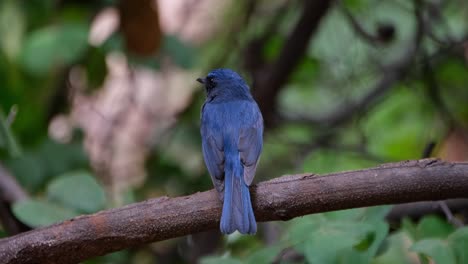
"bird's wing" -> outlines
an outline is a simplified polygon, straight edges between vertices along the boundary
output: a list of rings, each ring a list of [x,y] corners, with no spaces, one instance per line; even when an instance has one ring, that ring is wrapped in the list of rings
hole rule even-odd
[[[220,196],[221,200],[223,200],[224,186],[224,156],[223,147],[222,132],[211,125],[215,124],[212,114],[207,113],[207,105],[205,104],[202,109],[201,136],[202,134],[202,150],[206,166],[211,176],[214,185]]]
[[[254,102],[253,107],[248,107],[252,110],[249,116],[250,121],[248,126],[241,128],[240,132],[239,147],[240,154],[241,160],[244,166],[244,179],[246,184],[250,186],[254,178],[257,165],[262,150],[263,144],[263,119],[257,105]]]

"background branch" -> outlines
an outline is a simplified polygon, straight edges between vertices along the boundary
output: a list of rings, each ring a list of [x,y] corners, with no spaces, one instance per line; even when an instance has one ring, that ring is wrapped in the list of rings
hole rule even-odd
[[[386,220],[393,224],[399,224],[403,218],[409,218],[415,220],[417,220],[426,215],[431,214],[445,216],[440,204],[440,201],[425,201],[421,202],[417,202],[398,205],[393,207],[386,217]],[[456,214],[460,213],[465,215],[468,207],[468,199],[452,199],[444,201],[446,205],[452,212]]]
[[[285,41],[283,46],[276,60],[270,65],[265,66],[259,73],[254,75],[253,90],[254,95],[262,111],[266,126],[271,126],[274,121],[276,115],[275,111],[277,103],[276,100],[281,89],[287,81],[290,75],[302,59],[312,36],[318,27],[321,20],[325,15],[329,9],[333,1],[328,0],[324,1],[304,1],[303,11],[298,21],[288,37]]]
[[[16,218],[11,210],[11,205],[15,202],[29,198],[27,194],[20,186],[8,171],[0,163],[0,222],[5,230],[8,234],[13,235],[26,231],[31,229]]]
[[[85,215],[53,225],[0,240],[0,259],[5,263],[74,263],[96,256],[151,242],[158,241],[217,228],[219,221],[221,206],[214,190],[211,190],[187,196],[173,198],[163,197],[110,210],[102,211],[92,215]],[[256,217],[258,221],[288,220],[298,216],[321,212],[344,209],[389,204],[468,197],[468,163],[450,163],[432,159],[386,164],[374,168],[330,174],[321,177],[311,174],[289,175],[261,183],[251,188]]]
[[[409,70],[418,54],[423,36],[424,32],[424,22],[422,17],[421,2],[418,0],[414,0],[415,28],[413,39],[403,53],[390,64],[382,66],[380,79],[370,88],[368,93],[364,95],[360,98],[353,102],[340,106],[330,113],[324,116],[313,117],[299,116],[283,116],[284,120],[295,122],[326,126],[337,126],[347,122],[357,115],[367,110],[374,105],[386,94],[400,81],[404,79],[410,71]]]
[[[368,42],[373,45],[378,45],[380,40],[378,36],[375,36],[371,33],[366,30],[357,20],[347,8],[343,5],[342,1],[339,1],[339,7],[348,20],[351,26],[356,33],[358,35],[364,40]]]
[[[27,194],[5,168],[0,164],[0,199],[10,202],[14,202],[28,198]]]

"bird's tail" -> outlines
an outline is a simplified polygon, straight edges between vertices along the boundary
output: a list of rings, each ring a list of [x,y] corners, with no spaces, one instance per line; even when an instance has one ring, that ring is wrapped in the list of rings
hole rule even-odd
[[[238,154],[237,157],[233,158],[226,157],[225,172],[225,179],[224,200],[220,225],[220,229],[223,234],[230,234],[237,230],[243,234],[255,234],[257,229],[255,218],[253,211],[250,197],[249,188],[245,183],[243,175],[244,169],[241,163]]]

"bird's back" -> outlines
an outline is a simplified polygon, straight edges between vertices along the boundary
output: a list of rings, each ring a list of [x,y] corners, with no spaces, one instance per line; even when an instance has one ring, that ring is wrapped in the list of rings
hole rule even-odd
[[[249,90],[247,85],[237,73],[227,69],[217,69],[209,73],[206,78],[199,78],[198,81],[206,85],[207,97],[202,109],[201,126],[203,156],[215,187],[223,203],[223,207],[220,225],[221,232],[228,235],[236,230],[244,234],[254,234],[257,228],[250,197],[249,188],[253,180],[263,143],[263,120],[260,111]]]
[[[208,102],[203,106],[202,117],[202,134],[208,126],[213,129],[210,133],[222,133],[224,138],[226,136],[231,136],[233,137],[238,136],[238,132],[243,128],[248,128],[254,126],[259,118],[260,112],[256,103],[252,100],[229,100],[231,101],[213,102]]]

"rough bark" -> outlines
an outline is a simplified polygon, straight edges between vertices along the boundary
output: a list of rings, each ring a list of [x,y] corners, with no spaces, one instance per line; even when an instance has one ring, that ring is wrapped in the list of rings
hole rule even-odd
[[[139,245],[218,228],[221,209],[221,205],[214,190],[210,190],[182,197],[171,198],[163,197],[83,216],[0,240],[0,260],[4,263],[75,263],[96,256]],[[383,165],[369,169],[336,173],[320,176],[309,174],[288,175],[252,186],[251,191],[255,214],[258,221],[288,220],[295,217],[315,213],[352,208],[389,204],[468,197],[468,163],[450,163],[432,159],[425,159]]]

